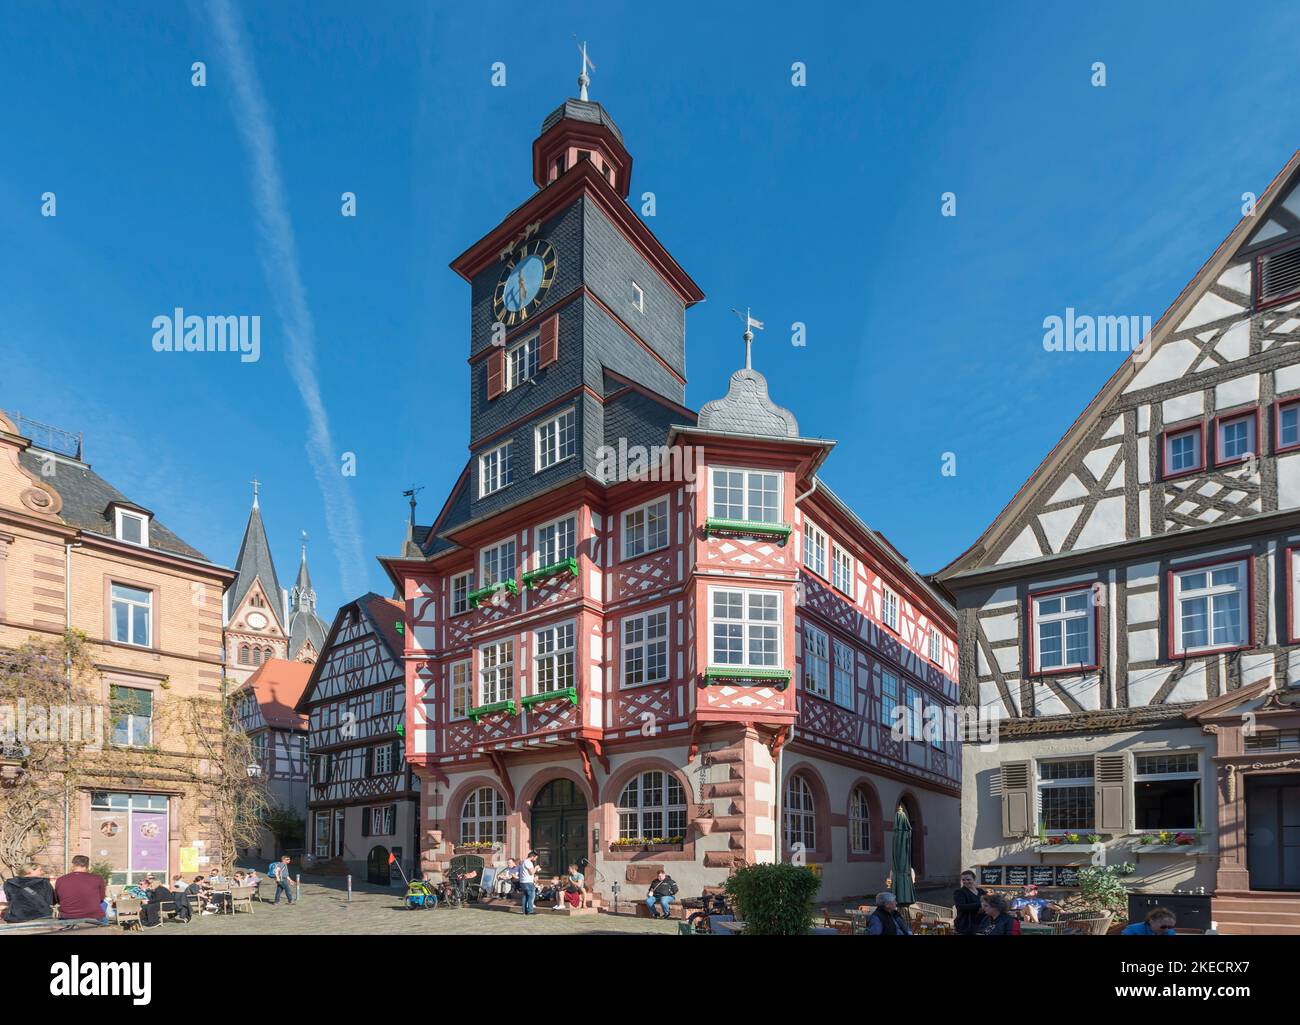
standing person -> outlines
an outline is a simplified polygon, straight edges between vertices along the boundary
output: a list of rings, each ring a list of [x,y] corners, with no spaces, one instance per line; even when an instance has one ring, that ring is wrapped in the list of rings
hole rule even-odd
[[[1017,935],[1017,921],[1007,912],[1007,902],[1002,895],[994,893],[982,897],[981,908],[982,914],[976,925],[975,935]]]
[[[661,869],[651,883],[647,892],[646,904],[649,910],[650,917],[667,919],[671,916],[669,906],[674,899],[678,892],[678,884]],[[662,916],[656,913],[656,908],[661,908]]]
[[[987,891],[976,886],[975,872],[967,870],[961,874],[960,885],[954,892],[953,896],[955,911],[954,932],[958,935],[973,935],[980,915],[981,899],[986,895]]]
[[[273,906],[279,906],[282,890],[285,895],[290,906],[294,903],[294,896],[290,881],[289,868],[290,856],[286,854],[278,861],[271,863],[268,870],[275,882],[276,887]]]
[[[93,919],[104,925],[108,924],[106,897],[106,885],[102,876],[90,872],[90,858],[84,855],[76,855],[71,860],[71,871],[59,877],[53,886],[55,902],[59,905],[61,917],[67,919]]]
[[[868,935],[911,935],[911,931],[905,915],[901,914],[895,895],[889,891],[881,891],[876,898],[876,909],[868,920]]]
[[[521,894],[521,909],[523,914],[528,915],[535,914],[536,884],[536,876],[538,868],[536,860],[537,856],[537,851],[529,851],[526,856],[518,865],[518,877]]]
[[[54,890],[40,865],[30,864],[22,875],[5,881],[3,889],[8,903],[7,922],[12,923],[27,922],[53,917]]]

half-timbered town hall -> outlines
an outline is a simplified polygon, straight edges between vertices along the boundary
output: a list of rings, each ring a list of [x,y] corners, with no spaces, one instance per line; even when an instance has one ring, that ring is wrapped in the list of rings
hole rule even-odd
[[[1236,932],[1300,932],[1300,577],[1300,279],[1300,158],[1296,155],[1156,324],[1147,342],[1124,362],[1023,488],[973,546],[939,575],[958,601],[963,699],[1003,720],[997,748],[968,744],[964,756],[963,859],[980,866],[988,882],[1070,876],[1071,868],[1100,860],[1137,866],[1126,885],[1178,909],[1180,925]]]
[[[451,264],[469,285],[470,458],[431,525],[418,527],[404,554],[382,560],[405,597],[406,753],[421,782],[422,863],[435,869],[465,851],[539,852],[544,874],[582,863],[595,904],[643,894],[646,881],[664,867],[688,898],[722,882],[740,864],[795,858],[822,874],[822,899],[876,891],[886,880],[894,815],[901,805],[911,822],[917,880],[948,881],[957,874],[959,750],[943,736],[921,737],[922,714],[956,701],[954,613],[891,546],[833,494],[820,472],[835,443],[801,434],[795,415],[777,404],[747,355],[720,398],[697,413],[686,404],[685,314],[704,294],[628,204],[633,160],[613,119],[583,95],[548,114],[532,147],[533,194]],[[911,741],[890,734],[900,706],[916,727]]]

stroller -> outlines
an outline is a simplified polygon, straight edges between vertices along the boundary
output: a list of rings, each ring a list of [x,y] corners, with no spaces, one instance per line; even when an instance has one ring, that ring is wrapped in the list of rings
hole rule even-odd
[[[438,897],[432,885],[422,879],[418,879],[409,881],[404,903],[408,909],[424,909],[429,910],[437,907]]]

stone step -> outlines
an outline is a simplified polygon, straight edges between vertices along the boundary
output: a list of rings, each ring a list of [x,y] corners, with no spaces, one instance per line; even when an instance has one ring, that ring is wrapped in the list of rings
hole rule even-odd
[[[1300,901],[1265,898],[1234,898],[1224,899],[1216,896],[1212,902],[1212,918],[1220,913],[1239,912],[1266,912],[1289,916],[1300,916]]]
[[[1300,924],[1290,925],[1247,924],[1229,923],[1219,922],[1217,931],[1221,935],[1289,935],[1300,936]]]

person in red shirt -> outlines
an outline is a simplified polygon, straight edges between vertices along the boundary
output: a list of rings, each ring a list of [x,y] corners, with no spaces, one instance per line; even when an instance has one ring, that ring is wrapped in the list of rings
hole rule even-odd
[[[84,855],[76,855],[71,860],[72,871],[57,878],[54,886],[55,902],[59,907],[61,919],[93,919],[109,925],[105,901],[106,888],[104,879],[99,875],[90,872],[90,859]]]

